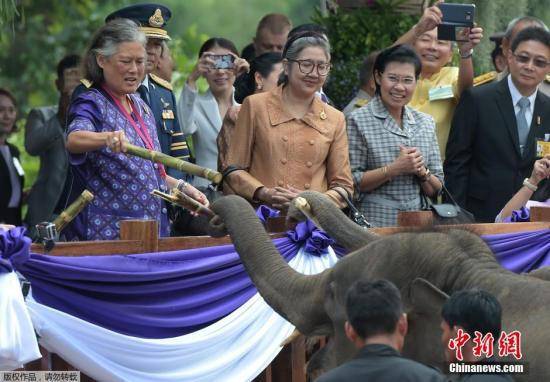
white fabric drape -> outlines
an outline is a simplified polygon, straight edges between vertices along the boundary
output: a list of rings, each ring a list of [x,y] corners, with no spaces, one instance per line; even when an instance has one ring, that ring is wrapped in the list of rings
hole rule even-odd
[[[26,363],[32,361],[41,357],[33,327],[28,313],[17,276],[15,272],[8,273],[0,273],[0,370],[13,370],[21,367]]]
[[[100,381],[194,381],[243,381],[252,380],[274,359],[281,349],[280,345],[293,331],[294,327],[270,308],[257,293],[242,306],[229,315],[204,329],[179,337],[164,339],[144,339],[120,334],[103,328],[27,299],[27,303],[35,329],[40,336],[40,343],[48,350],[56,353],[79,370]],[[302,248],[288,264],[303,274],[315,274],[333,266],[338,259],[330,247],[329,253],[320,257],[309,255]]]

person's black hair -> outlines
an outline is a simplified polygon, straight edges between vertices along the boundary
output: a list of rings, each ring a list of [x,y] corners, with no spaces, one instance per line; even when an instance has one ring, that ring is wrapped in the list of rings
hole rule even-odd
[[[305,32],[312,32],[320,34],[328,38],[328,29],[323,26],[318,24],[312,23],[308,23],[306,24],[302,24],[295,27],[289,31],[287,39],[288,40],[294,36]]]
[[[275,64],[282,62],[282,57],[280,53],[276,52],[267,52],[253,59],[250,65],[250,71],[239,76],[238,80],[235,81],[235,98],[236,102],[241,103],[243,102],[245,98],[254,93],[256,89],[255,73],[259,73],[263,78],[267,78],[270,75],[274,68]]]
[[[546,46],[550,48],[550,32],[539,27],[533,26],[535,27],[528,27],[522,30],[518,33],[514,39],[511,44],[511,51],[514,52],[521,43],[527,41],[537,41]]]
[[[478,289],[469,289],[455,292],[450,297],[444,304],[442,308],[442,319],[452,328],[455,326],[461,326],[473,339],[476,330],[483,335],[491,332],[495,340],[499,338],[501,330],[502,310],[500,303],[491,293]]]
[[[501,45],[499,44],[500,45],[496,45],[494,49],[493,49],[491,53],[491,57],[493,65],[495,68],[497,67],[496,62],[497,57],[503,53]]]
[[[526,23],[535,26],[548,30],[548,28],[544,22],[540,19],[536,17],[532,16],[520,16],[510,21],[504,33],[503,38],[510,40],[513,32],[517,25],[521,23],[524,24]]]
[[[18,103],[17,105],[17,101],[14,95],[8,90],[4,88],[0,88],[0,96],[4,96],[11,100],[11,101],[13,104],[15,109],[17,109]],[[17,125],[15,122],[13,127],[12,125],[12,131],[11,129],[10,134],[15,132],[18,130]]]
[[[63,80],[64,80],[64,70],[77,67],[80,65],[81,59],[79,55],[74,54],[70,54],[62,58],[57,65],[57,78]]]
[[[399,319],[403,313],[403,309],[400,292],[394,284],[387,280],[367,281],[369,280],[357,280],[346,293],[346,307],[347,319],[358,335],[363,339],[379,334],[390,334],[394,333]]]
[[[238,56],[238,51],[234,43],[226,38],[220,37],[213,37],[204,42],[200,49],[198,54],[199,58],[203,55],[202,54],[217,46],[228,50],[234,54]]]
[[[360,68],[359,73],[359,82],[361,86],[366,86],[373,75],[373,71],[374,65],[376,58],[381,51],[374,51],[369,54],[363,62]]]
[[[379,53],[375,61],[373,71],[373,76],[377,73],[382,74],[390,63],[395,63],[393,62],[412,64],[415,69],[415,76],[418,80],[422,67],[421,60],[413,48],[408,45],[397,45],[386,49]],[[376,93],[380,95],[380,86],[376,81]]]

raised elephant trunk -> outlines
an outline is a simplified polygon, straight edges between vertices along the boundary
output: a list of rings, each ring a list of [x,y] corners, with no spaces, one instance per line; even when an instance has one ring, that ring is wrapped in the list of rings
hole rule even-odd
[[[295,271],[284,261],[263,227],[250,204],[240,196],[230,195],[219,199],[212,204],[211,208],[222,220],[249,275],[262,296],[272,308],[284,317],[306,335],[313,335],[319,333],[325,333],[329,330],[331,323],[330,319],[326,314],[323,307],[325,288],[331,271],[327,270],[318,275],[306,276]]]
[[[299,196],[307,200],[311,208],[311,213],[319,223],[324,231],[339,244],[343,246],[350,252],[359,249],[380,238],[379,236],[360,226],[347,217],[327,196],[318,192],[311,191],[301,192]],[[288,216],[291,218],[299,219],[301,213],[297,211],[295,206],[291,205]]]

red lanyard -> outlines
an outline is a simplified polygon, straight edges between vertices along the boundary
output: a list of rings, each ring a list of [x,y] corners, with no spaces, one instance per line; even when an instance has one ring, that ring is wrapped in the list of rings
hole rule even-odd
[[[151,138],[144,122],[140,114],[137,110],[133,101],[130,104],[133,114],[137,117],[138,121],[137,123],[128,112],[122,105],[120,101],[113,95],[111,91],[104,86],[102,86],[103,90],[110,96],[119,110],[125,117],[131,125],[134,130],[139,136],[143,142],[146,147],[150,150],[154,150],[153,142]],[[162,178],[166,178],[166,172],[162,164],[157,164],[160,173]]]

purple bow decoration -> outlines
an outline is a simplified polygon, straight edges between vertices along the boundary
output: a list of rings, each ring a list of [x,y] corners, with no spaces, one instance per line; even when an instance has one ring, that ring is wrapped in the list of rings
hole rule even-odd
[[[334,240],[327,236],[325,232],[317,228],[311,221],[307,220],[307,221],[298,223],[295,229],[286,232],[288,238],[296,243],[303,243],[307,252],[313,255],[320,256],[328,252],[327,248],[334,243]],[[262,204],[257,210],[256,214],[264,224],[268,218],[279,217],[280,212]]]
[[[21,264],[27,261],[29,257],[29,253],[31,242],[29,238],[25,236],[26,229],[23,227],[17,227],[7,231],[0,229],[0,273],[8,273],[13,271],[13,265]]]
[[[521,209],[512,211],[512,215],[510,221],[513,222],[529,222],[530,220],[530,210],[525,207],[521,207]]]

